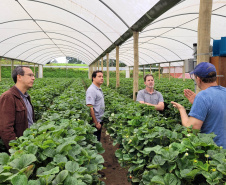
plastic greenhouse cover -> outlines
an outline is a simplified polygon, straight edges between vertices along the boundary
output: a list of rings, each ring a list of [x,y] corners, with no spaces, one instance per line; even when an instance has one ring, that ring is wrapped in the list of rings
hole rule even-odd
[[[0,56],[3,57],[40,64],[45,64],[51,60],[58,57],[68,56],[78,58],[87,64],[90,64],[98,58],[101,54],[128,30],[148,11],[159,1],[155,0],[56,0],[0,0],[1,9],[0,16]],[[171,66],[182,65],[183,59],[193,58],[193,43],[197,43],[197,33],[199,9],[199,1],[195,0],[185,0],[182,1],[149,24],[146,28],[139,33],[139,65],[158,63],[164,63],[163,66],[169,66],[166,62],[177,61]],[[225,35],[224,29],[226,26],[225,16],[226,12],[226,0],[213,0],[211,31],[211,45],[214,39],[219,39]],[[133,38],[131,37],[120,46],[120,61],[124,62],[127,66],[133,66]],[[115,59],[116,55],[115,49],[110,52],[110,59]]]

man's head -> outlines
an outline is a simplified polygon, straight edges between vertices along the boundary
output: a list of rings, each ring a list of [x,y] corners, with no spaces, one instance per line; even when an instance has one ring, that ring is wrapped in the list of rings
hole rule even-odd
[[[95,71],[92,73],[92,82],[97,85],[100,86],[102,83],[103,85],[104,80],[103,82],[103,72],[99,70]]]
[[[144,80],[144,84],[145,84],[147,88],[154,88],[154,78],[152,74],[147,74],[146,76],[145,74]]]
[[[17,66],[13,71],[12,73],[12,77],[15,83],[15,84],[19,84],[23,86],[24,88],[28,89],[32,87],[33,85],[33,83],[35,79],[34,75],[31,69],[27,66]]]
[[[190,75],[193,75],[194,74],[196,78],[198,77],[200,78],[202,82],[207,83],[211,83],[216,81],[216,69],[214,65],[210,63],[206,62],[202,62],[198,64],[192,72],[190,72]]]

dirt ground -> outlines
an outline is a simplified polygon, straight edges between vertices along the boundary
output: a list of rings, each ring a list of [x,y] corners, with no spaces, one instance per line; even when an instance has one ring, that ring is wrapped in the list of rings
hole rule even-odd
[[[115,156],[115,151],[117,150],[118,146],[119,145],[114,146],[112,145],[113,141],[109,139],[111,138],[105,134],[105,128],[102,129],[101,138],[101,142],[105,151],[106,152],[101,155],[103,156],[105,161],[104,166],[107,169],[102,169],[104,170],[100,171],[104,173],[104,177],[100,179],[105,182],[106,185],[130,185],[132,184],[127,181],[127,173],[128,171],[124,168],[122,168],[118,162],[116,157]]]

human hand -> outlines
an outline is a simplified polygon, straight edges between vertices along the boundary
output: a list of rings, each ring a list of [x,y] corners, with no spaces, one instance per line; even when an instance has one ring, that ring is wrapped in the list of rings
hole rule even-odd
[[[95,125],[98,131],[99,130],[100,130],[102,126],[99,121],[96,125],[95,123]]]
[[[191,104],[193,104],[196,94],[192,91],[189,89],[184,89],[184,96],[188,99]]]
[[[178,110],[183,109],[185,108],[180,104],[172,101],[171,102],[173,106],[174,107],[178,109]]]

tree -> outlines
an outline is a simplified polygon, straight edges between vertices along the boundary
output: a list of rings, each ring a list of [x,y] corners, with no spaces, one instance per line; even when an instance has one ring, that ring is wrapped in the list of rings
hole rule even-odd
[[[66,61],[67,60],[69,64],[83,64],[85,63],[80,60],[76,58],[70,57],[66,57]]]

